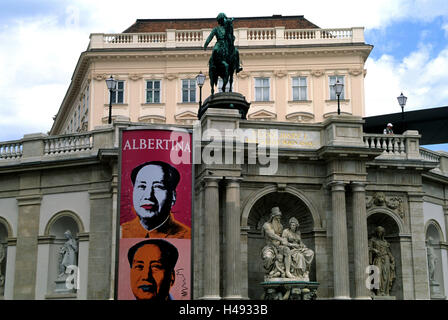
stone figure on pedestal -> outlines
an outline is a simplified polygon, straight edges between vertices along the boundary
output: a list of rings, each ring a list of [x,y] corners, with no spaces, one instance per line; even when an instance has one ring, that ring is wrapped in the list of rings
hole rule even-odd
[[[314,256],[314,252],[306,247],[301,240],[300,233],[298,229],[299,224],[297,219],[293,217],[289,219],[289,228],[283,230],[283,227],[280,220],[282,215],[278,206],[271,209],[270,219],[262,225],[265,236],[266,244],[261,253],[264,262],[265,274],[265,280],[280,279],[289,279],[299,281],[309,281],[309,274],[310,266]]]
[[[435,278],[435,268],[438,260],[434,250],[432,241],[433,241],[432,237],[428,237],[427,240],[427,249],[428,267],[429,279],[431,284],[436,283]]]
[[[76,253],[78,252],[78,245],[76,241],[71,234],[70,230],[67,230],[64,234],[67,240],[64,244],[59,251],[59,273],[58,278],[60,279],[64,277],[67,267],[71,265],[77,265]]]
[[[374,291],[377,296],[389,296],[393,283],[395,279],[395,263],[394,258],[390,249],[390,245],[387,240],[384,239],[385,233],[385,229],[381,226],[377,226],[375,230],[375,234],[369,241],[369,261],[370,265],[374,265],[378,267],[379,271],[379,288]]]

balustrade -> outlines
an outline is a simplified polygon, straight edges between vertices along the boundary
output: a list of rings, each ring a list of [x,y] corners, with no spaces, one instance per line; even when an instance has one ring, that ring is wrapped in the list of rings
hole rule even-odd
[[[10,142],[0,143],[0,159],[2,160],[15,159],[21,158],[23,146],[21,141],[12,141]]]
[[[405,157],[406,153],[405,136],[401,135],[395,135],[373,134],[364,134],[364,140],[365,146],[372,149],[378,149],[383,150],[382,156]]]
[[[262,40],[264,45],[274,45],[279,44],[286,45],[326,43],[338,42],[339,43],[364,42],[363,29],[359,28],[319,29],[286,29],[279,31],[274,28],[244,28],[244,39],[240,39],[240,29],[235,29],[234,34],[236,38],[235,43],[239,43],[243,41],[244,45],[257,44],[259,45]],[[110,48],[155,47],[177,47],[194,46],[201,47],[209,34],[210,29],[203,29],[199,30],[168,30],[164,32],[136,33],[104,34],[92,34],[89,48]]]
[[[92,149],[93,146],[92,141],[92,134],[82,134],[80,135],[59,136],[55,137],[47,138],[44,141],[44,155],[50,155],[66,153],[84,151]]]

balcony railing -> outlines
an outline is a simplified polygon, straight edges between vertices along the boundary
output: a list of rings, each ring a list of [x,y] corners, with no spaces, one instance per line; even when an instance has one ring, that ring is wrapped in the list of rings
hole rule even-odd
[[[16,140],[18,141],[14,141],[2,142],[0,144],[0,161],[3,160],[11,160],[21,158],[22,154],[23,145],[21,140]]]
[[[379,156],[386,157],[391,157],[406,158],[406,145],[405,141],[406,137],[403,135],[395,135],[373,134],[364,134],[364,140],[365,146],[371,149],[378,149],[384,152]]]
[[[79,152],[84,151],[91,150],[93,146],[93,138],[92,134],[77,134],[75,135],[70,135],[50,137],[44,139],[44,155],[54,155],[58,154]]]
[[[437,162],[441,161],[440,160],[441,155],[439,153],[429,150],[425,148],[421,147],[420,150],[420,154],[423,160],[428,161]]]
[[[313,29],[286,29],[283,27],[276,27],[274,28],[239,28],[234,30],[235,40],[235,45],[242,47],[253,45],[293,45],[316,44],[345,43],[364,43],[364,29],[360,27],[353,28]],[[211,29],[191,30],[176,30],[172,29],[165,32],[147,33],[129,33],[109,34],[97,33],[91,34],[90,39],[89,49],[118,48],[165,48],[188,47],[201,47],[211,32]]]

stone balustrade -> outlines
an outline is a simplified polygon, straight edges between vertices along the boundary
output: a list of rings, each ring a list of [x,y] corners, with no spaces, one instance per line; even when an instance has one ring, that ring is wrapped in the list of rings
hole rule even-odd
[[[384,151],[381,156],[386,157],[397,157],[406,158],[406,146],[405,141],[406,137],[403,135],[393,134],[395,135],[373,134],[364,134],[363,139],[366,147],[373,149],[379,149]]]
[[[48,136],[44,134],[37,134],[25,135],[23,139],[14,141],[0,142],[0,165],[5,164],[9,165],[16,162],[37,161],[42,161],[54,159],[61,157],[91,156],[97,153],[99,149],[110,149],[116,147],[115,131],[113,127],[109,126],[86,133],[71,134],[54,136]]]
[[[0,161],[3,160],[8,160],[20,158],[22,155],[22,147],[23,149],[22,141],[18,140],[16,141],[0,142]]]
[[[440,161],[441,155],[437,152],[432,151],[422,147],[420,149],[420,154],[423,160],[427,161],[438,162]]]
[[[360,27],[350,28],[316,29],[285,29],[285,27],[276,27],[274,28],[239,28],[234,30],[235,40],[235,45],[239,46],[262,45],[294,45],[317,44],[344,43],[364,43],[364,28]],[[150,48],[202,47],[206,38],[210,35],[211,29],[191,30],[181,30],[169,29],[165,32],[145,33],[122,33],[114,34],[94,33],[90,35],[89,49],[118,48],[137,48],[141,47]]]
[[[49,155],[67,153],[71,153],[83,151],[91,150],[93,146],[93,137],[91,133],[85,134],[67,135],[61,136],[49,137],[44,139],[44,155]]]

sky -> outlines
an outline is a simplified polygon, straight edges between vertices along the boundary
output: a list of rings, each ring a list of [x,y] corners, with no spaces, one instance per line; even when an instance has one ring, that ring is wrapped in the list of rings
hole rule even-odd
[[[301,15],[322,28],[365,27],[365,43],[372,44],[374,48],[366,62],[365,94],[366,116],[402,112],[396,98],[401,92],[408,97],[405,111],[448,106],[448,0],[341,0],[337,1],[319,0],[308,1],[298,0],[286,0],[266,1],[261,5],[253,1],[230,0],[218,2],[199,0],[144,1],[130,0],[125,1],[107,0],[0,0],[0,141],[19,140],[26,134],[49,131],[56,113],[70,84],[74,69],[81,53],[87,49],[90,33],[120,33],[138,19],[183,18],[211,18],[222,12],[231,17],[270,16],[274,14],[291,15]],[[448,144],[428,148],[448,151]]]

